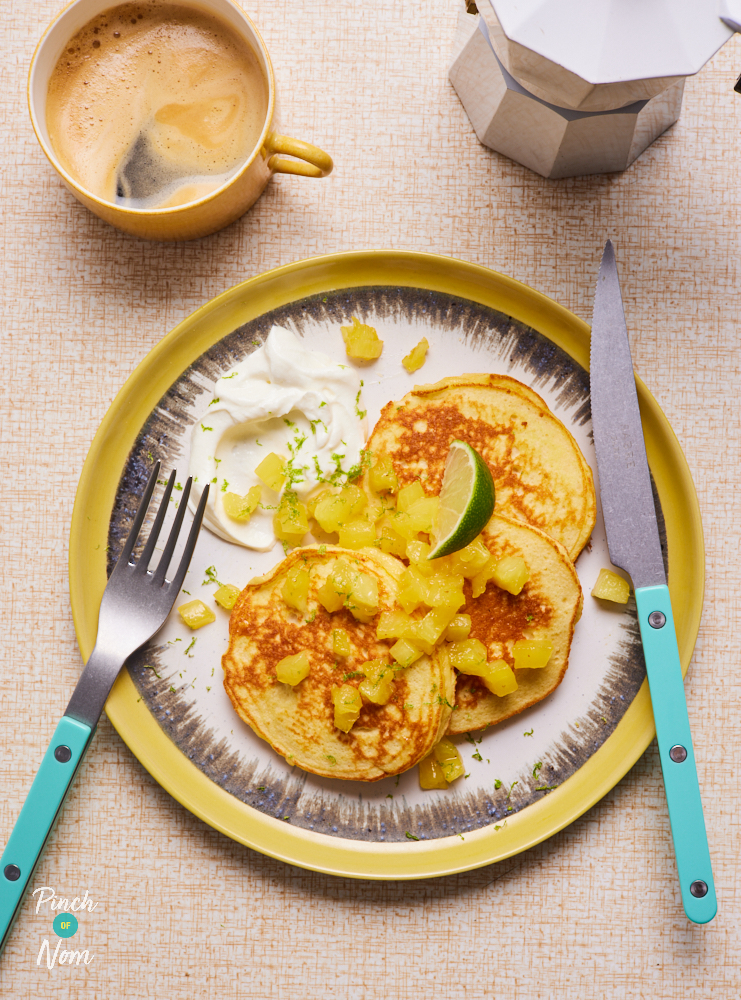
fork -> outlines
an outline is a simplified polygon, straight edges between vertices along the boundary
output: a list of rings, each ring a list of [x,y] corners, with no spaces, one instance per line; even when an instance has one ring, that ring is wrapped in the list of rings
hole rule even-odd
[[[170,581],[165,578],[179,538],[192,480],[187,481],[164,549],[155,570],[150,571],[149,566],[166,514],[176,476],[175,469],[171,473],[141,557],[133,563],[132,556],[159,474],[161,464],[157,461],[151,474],[128,537],[106,586],[100,606],[96,643],[42,761],[0,861],[0,954],[4,948],[27,888],[78,768],[90,743],[108,695],[126,659],[152,637],[164,624],[179,593],[192,557],[208,497],[208,485],[204,489],[176,572]]]

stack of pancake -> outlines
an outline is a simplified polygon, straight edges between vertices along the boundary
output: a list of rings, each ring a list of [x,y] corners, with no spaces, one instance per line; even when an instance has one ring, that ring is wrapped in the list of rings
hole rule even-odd
[[[366,661],[388,655],[388,643],[376,639],[377,616],[393,609],[404,564],[396,558],[372,548],[351,552],[332,545],[296,549],[267,575],[248,584],[231,613],[229,650],[223,658],[226,690],[239,716],[289,762],[313,773],[330,777],[371,781],[406,771],[424,757],[444,734],[450,720],[456,682],[447,658],[424,655],[398,676],[393,700],[384,705],[365,704],[349,734],[335,727],[331,689],[348,682],[357,687],[364,675],[357,670]],[[316,598],[338,556],[344,556],[377,581],[379,592],[378,614],[367,625],[356,620],[346,607],[329,614]],[[287,606],[282,593],[290,572],[298,564],[310,569],[311,593],[306,614]],[[303,651],[309,653],[310,673],[295,688],[277,681],[276,666],[283,657]],[[334,654],[333,630],[342,629],[350,636],[351,654],[341,657]]]
[[[406,770],[423,758],[446,731],[452,734],[485,728],[528,708],[553,692],[565,674],[575,624],[581,614],[582,593],[573,562],[590,537],[595,522],[596,504],[591,471],[571,434],[535,392],[513,378],[496,375],[466,375],[415,388],[400,401],[386,404],[366,446],[376,459],[390,458],[402,487],[419,479],[428,495],[439,494],[450,443],[457,438],[471,444],[490,466],[496,489],[496,511],[480,536],[494,557],[523,556],[531,576],[517,597],[490,583],[482,595],[473,599],[469,580],[465,584],[466,606],[459,610],[472,618],[470,637],[480,639],[492,659],[503,659],[514,668],[513,644],[522,638],[549,639],[554,650],[545,668],[516,670],[517,690],[501,698],[489,692],[478,677],[453,672],[443,644],[402,673],[398,695],[386,705],[364,704],[359,720],[346,735],[334,727],[331,688],[338,683],[359,684],[361,662],[388,654],[388,643],[375,639],[377,617],[363,625],[344,609],[329,615],[315,597],[338,554],[347,556],[379,581],[379,614],[392,609],[404,561],[370,548],[352,552],[325,546],[296,549],[274,571],[244,588],[231,616],[229,649],[223,659],[226,690],[238,714],[292,764],[321,775],[371,781]],[[283,582],[298,559],[310,567],[311,589],[307,615],[288,608],[281,596]],[[306,649],[311,657],[310,675],[294,688],[278,682],[274,666],[282,657]],[[331,631],[340,626],[350,634],[354,652],[340,663],[332,652]]]

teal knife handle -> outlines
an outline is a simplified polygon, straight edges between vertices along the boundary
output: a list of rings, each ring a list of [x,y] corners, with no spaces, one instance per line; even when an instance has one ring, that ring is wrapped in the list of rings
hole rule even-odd
[[[59,723],[35,777],[0,862],[0,954],[3,949],[21,905],[24,895],[76,772],[90,742],[93,732],[88,726],[64,715]]]
[[[673,617],[668,587],[663,585],[635,589],[635,594],[658,743],[683,904],[688,919],[699,924],[710,922],[717,912],[717,903],[684,689]],[[661,614],[666,622],[661,626]]]

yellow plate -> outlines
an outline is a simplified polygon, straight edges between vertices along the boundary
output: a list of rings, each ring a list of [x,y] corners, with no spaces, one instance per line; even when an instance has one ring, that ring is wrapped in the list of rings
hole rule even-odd
[[[589,360],[589,327],[578,318],[548,298],[509,277],[472,264],[435,255],[387,251],[363,251],[299,261],[258,276],[227,291],[184,320],[151,351],[119,392],[95,437],[80,480],[72,520],[70,546],[70,593],[77,638],[85,659],[94,645],[99,603],[106,581],[105,553],[113,503],[128,456],[147,417],[180,374],[204,352],[241,325],[306,297],[369,286],[400,286],[453,296],[500,312],[544,335],[586,370]],[[655,734],[649,695],[645,680],[612,734],[566,781],[553,791],[507,818],[507,823],[420,842],[370,842],[327,835],[289,825],[245,804],[212,781],[174,745],[140,698],[128,670],[123,670],[106,704],[106,712],[124,741],[156,780],[192,813],[233,839],[270,856],[314,870],[358,878],[393,879],[448,875],[497,861],[527,849],[567,826],[609,791],[640,757]],[[692,480],[675,435],[656,402],[639,379],[638,391],[649,462],[663,510],[670,553],[669,578],[683,672],[688,668],[699,628],[704,584],[704,553],[699,508]]]

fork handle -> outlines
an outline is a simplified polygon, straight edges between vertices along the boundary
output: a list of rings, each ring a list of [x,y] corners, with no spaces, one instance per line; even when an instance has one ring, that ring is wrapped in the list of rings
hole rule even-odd
[[[90,743],[94,729],[65,715],[58,724],[0,860],[0,954],[5,945],[18,912],[24,895],[81,761]]]

